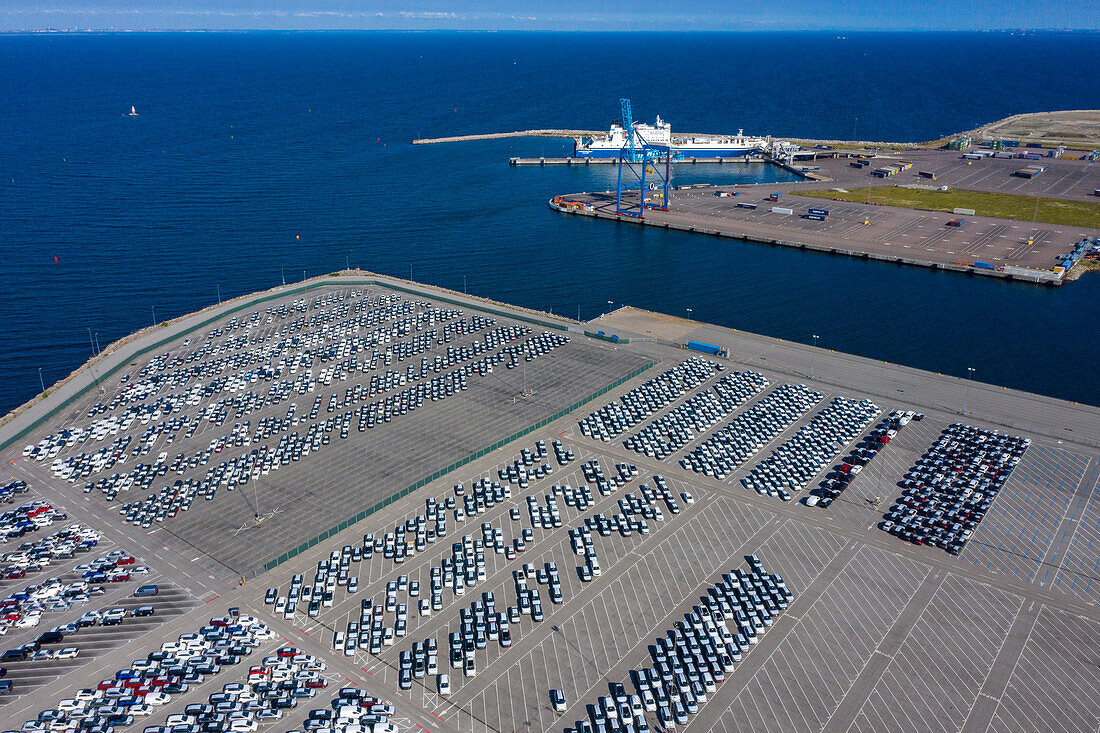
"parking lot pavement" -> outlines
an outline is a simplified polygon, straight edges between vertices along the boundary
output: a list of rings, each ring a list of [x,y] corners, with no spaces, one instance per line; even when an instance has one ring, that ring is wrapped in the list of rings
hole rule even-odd
[[[535,636],[523,640],[516,650],[522,654],[508,653],[508,666],[492,666],[455,694],[455,701],[467,707],[475,719],[482,720],[489,730],[511,729],[529,722],[531,730],[547,730],[583,716],[583,709],[572,708],[561,718],[549,708],[548,690],[561,688],[570,704],[590,701],[595,690],[609,680],[618,680],[630,667],[648,657],[647,645],[664,629],[663,624],[676,613],[699,602],[697,593],[714,575],[726,571],[764,539],[781,528],[782,522],[721,496],[709,504],[696,502],[697,513],[663,539],[654,537],[610,566],[610,570],[535,630]],[[609,538],[601,538],[600,550]]]
[[[1044,196],[1082,200],[1093,200],[1092,192],[1100,186],[1100,169],[1086,161],[1046,158],[1035,160],[992,158],[971,161],[962,158],[962,152],[929,150],[905,152],[896,158],[914,163],[913,168],[886,179],[875,179],[870,172],[877,165],[874,160],[869,168],[858,169],[851,167],[849,159],[822,160],[814,163],[835,180],[822,185],[826,187],[844,186],[852,188],[870,185],[919,184],[1027,195],[1039,193]],[[1012,175],[1016,171],[1032,163],[1047,167],[1041,176],[1030,179]],[[935,182],[918,175],[920,171],[930,171],[936,174]]]
[[[608,384],[644,362],[623,351],[604,353],[581,344],[571,344],[528,365],[527,387],[534,390],[533,397],[513,403],[513,397],[520,392],[519,369],[509,371],[506,379],[490,373],[476,389],[447,401],[447,405],[433,404],[388,425],[380,426],[340,446],[340,451],[327,451],[262,478],[203,507],[204,501],[179,517],[170,528],[173,533],[188,538],[203,537],[199,547],[230,567],[247,571],[310,538],[403,488],[409,483],[535,422]],[[255,512],[272,515],[259,526],[251,519]],[[564,374],[584,374],[583,378],[564,380]]]
[[[996,704],[991,723],[986,728],[980,724],[982,717],[975,713],[978,723],[963,730],[987,730],[993,733],[1017,733],[1047,731],[1054,729],[1075,733],[1095,732],[1100,722],[1096,701],[1100,698],[1100,680],[1094,661],[1100,651],[1100,627],[1096,622],[1044,606],[1040,609],[1027,632],[1026,641],[1003,691],[992,689],[990,701],[979,697],[979,703]]]
[[[899,482],[909,469],[937,438],[947,423],[927,416],[922,421],[911,421],[892,438],[889,444],[880,447],[877,455],[868,463],[830,507],[823,510],[828,516],[847,523],[871,527],[881,522],[885,513],[900,494]],[[886,407],[885,412],[904,408],[895,405]]]
[[[211,573],[232,584],[272,559],[429,474],[586,397],[649,361],[645,356],[612,345],[556,333],[542,337],[532,325],[495,314],[491,322],[473,307],[468,313],[372,288],[356,289],[334,284],[307,298],[288,297],[250,315],[223,319],[215,328],[184,334],[157,355],[136,360],[126,373],[68,405],[61,426],[52,434],[33,434],[15,464],[38,477],[58,475],[63,496],[92,483],[90,500],[115,511],[122,502],[134,502],[129,519],[160,535],[164,545],[208,565]],[[251,480],[232,491],[247,461]],[[223,460],[232,464],[217,474]]]
[[[929,566],[864,546],[852,555],[838,576],[812,605],[794,619],[794,625],[773,652],[755,666],[756,671],[741,690],[727,682],[700,712],[699,720],[691,724],[702,730],[822,730],[909,601],[929,575]],[[726,695],[736,693],[731,703]]]
[[[0,708],[11,705],[20,698],[57,679],[71,675],[82,675],[84,667],[107,655],[131,640],[157,631],[160,626],[194,608],[195,602],[186,591],[166,584],[164,578],[155,578],[161,590],[155,598],[135,598],[132,594],[136,586],[128,585],[127,589],[95,598],[96,603],[75,607],[67,613],[43,617],[44,621],[38,627],[10,632],[0,640],[0,648],[11,649],[32,641],[39,635],[55,626],[74,621],[88,611],[120,608],[126,610],[127,616],[118,626],[89,626],[73,634],[67,634],[62,642],[44,647],[56,650],[68,647],[79,648],[78,658],[66,660],[29,661],[6,663],[9,678],[15,684],[13,694],[0,697]],[[152,616],[135,618],[128,615],[132,610],[144,606],[151,606],[156,610]]]
[[[825,728],[863,733],[912,728],[932,733],[958,731],[969,710],[970,701],[976,699],[1023,603],[1023,598],[953,575],[944,578],[906,638],[894,654],[883,660],[881,675],[877,680],[871,679],[863,690],[865,698],[854,716]],[[942,633],[942,628],[954,628],[957,632],[947,635]],[[857,684],[850,695],[858,695],[861,686]]]
[[[1028,582],[1053,583],[1057,574],[1059,585],[1093,599],[1090,579],[1100,561],[1100,545],[1093,551],[1087,546],[1076,546],[1076,565],[1067,565],[1068,548],[1072,546],[1069,535],[1074,526],[1081,526],[1095,493],[1095,459],[1087,455],[1041,445],[1032,445],[982,521],[976,534],[966,545],[962,558],[974,564],[1018,577]],[[1084,585],[1083,591],[1077,591],[1078,582]],[[1098,520],[1091,518],[1093,528]]]
[[[194,631],[204,623],[203,616],[210,616],[209,610],[201,605],[187,612],[172,617],[155,629],[155,633],[148,633],[140,635],[124,635],[120,644],[105,654],[93,658],[91,662],[43,684],[30,695],[14,697],[10,704],[2,709],[2,717],[6,720],[25,720],[35,717],[39,711],[53,706],[59,700],[72,697],[77,690],[87,687],[95,687],[100,680],[113,677],[116,671],[127,668],[133,659],[143,657],[150,652],[160,648],[162,640],[175,637],[179,634]]]
[[[119,517],[117,507],[96,502],[73,486],[49,474],[40,464],[20,459],[12,467],[12,471],[27,480],[34,492],[101,533],[102,541],[109,541],[132,552],[152,566],[156,566],[171,574],[177,584],[188,589],[204,600],[217,593],[210,588],[227,589],[236,585],[237,577],[227,568],[196,548],[190,538],[173,535],[159,528],[145,532],[136,532]]]

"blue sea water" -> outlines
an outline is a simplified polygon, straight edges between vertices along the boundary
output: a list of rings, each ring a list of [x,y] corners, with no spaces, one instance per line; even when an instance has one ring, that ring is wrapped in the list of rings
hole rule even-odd
[[[817,333],[822,346],[957,375],[974,366],[976,379],[1100,405],[1100,345],[1094,325],[1100,276],[1051,289],[571,218],[550,211],[545,203],[553,194],[613,186],[613,169],[509,168],[508,156],[562,155],[569,146],[557,140],[522,139],[413,147],[413,137],[546,127],[605,128],[618,114],[618,97],[631,97],[636,118],[666,117],[674,129],[917,141],[936,137],[1019,112],[1100,107],[1095,71],[1100,36],[906,33],[587,34],[451,33],[60,34],[0,37],[0,259],[4,296],[0,300],[0,412],[39,392],[39,367],[48,386],[90,356],[88,329],[104,344],[158,320],[187,313],[225,298],[350,265],[462,289],[523,305],[591,319],[612,301],[695,318],[806,343]],[[779,179],[771,168],[705,166],[678,171],[676,182]]]

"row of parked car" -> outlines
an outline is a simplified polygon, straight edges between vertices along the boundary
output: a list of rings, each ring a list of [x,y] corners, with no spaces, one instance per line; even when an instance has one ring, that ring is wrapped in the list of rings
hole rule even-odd
[[[22,732],[77,730],[88,733],[105,733],[132,725],[139,718],[151,715],[159,708],[225,669],[237,664],[265,641],[275,638],[275,634],[262,622],[251,617],[238,615],[232,608],[230,617],[214,618],[197,632],[180,634],[177,641],[164,642],[160,649],[150,653],[92,687],[78,690],[72,697],[57,701],[54,706],[40,711],[34,719],[26,721],[21,728]],[[250,707],[240,702],[247,715],[231,716],[237,708],[217,710],[214,706],[188,710],[168,717],[166,726],[146,731],[150,733],[251,733],[256,730],[257,712],[267,708],[293,707],[296,701],[291,692],[268,680],[262,689],[253,684],[250,694],[259,695],[260,704]],[[295,648],[285,648],[264,662],[264,670],[297,658],[306,661]],[[221,701],[233,705],[238,704],[244,689]],[[199,714],[213,716],[200,724]]]
[[[624,394],[616,401],[606,404],[581,420],[578,425],[582,434],[608,442],[639,425],[643,420],[695,388],[725,368],[721,364],[696,357],[690,357]]]
[[[348,687],[341,689],[327,708],[319,708],[310,710],[301,729],[288,731],[288,733],[303,733],[307,731],[318,733],[398,733],[399,729],[395,722],[396,711],[393,705],[358,688]]]
[[[844,446],[853,441],[880,412],[880,408],[869,400],[856,400],[837,396],[822,410],[815,415],[790,438],[774,450],[767,458],[756,465],[741,481],[742,485],[762,495],[775,496],[784,501],[790,501],[793,493],[806,487],[828,463],[838,456]]]
[[[4,512],[0,516],[0,542],[6,542],[16,538],[20,538],[29,533],[33,533],[50,526],[56,521],[66,519],[68,515],[54,508],[49,502],[39,499]]]
[[[773,390],[744,411],[681,459],[680,464],[685,469],[724,480],[735,470],[758,453],[760,449],[792,425],[824,397],[823,393],[801,384],[783,384]]]
[[[907,473],[900,484],[904,491],[880,526],[886,531],[915,544],[928,544],[958,555],[973,534],[1031,443],[1030,439],[955,422],[946,428],[938,439]]]
[[[674,454],[767,387],[770,383],[763,375],[750,370],[742,372],[734,372],[720,378],[708,389],[699,392],[680,405],[647,425],[624,441],[624,447],[662,461]]]
[[[57,561],[73,559],[77,554],[87,552],[98,544],[100,537],[98,532],[79,523],[73,523],[46,537],[37,540],[24,542],[9,551],[0,554],[0,563],[4,564],[0,572],[0,579],[5,580],[24,578],[27,574],[40,571]],[[59,513],[53,516],[66,516]]]
[[[19,479],[12,479],[0,485],[0,503],[9,504],[14,503],[17,497],[28,492],[29,487],[26,481]]]
[[[922,421],[925,414],[912,411],[902,411],[894,410],[871,431],[860,440],[838,466],[826,476],[821,485],[804,498],[804,503],[808,506],[817,506],[821,508],[827,508],[839,497],[852,481],[891,441],[903,427],[913,421]]]
[[[575,722],[576,733],[608,733],[613,730],[643,733],[651,730],[651,718],[663,731],[687,724],[743,657],[795,598],[779,575],[768,573],[756,556],[748,556],[749,571],[739,568],[723,575],[722,580],[709,588],[701,601],[651,647],[652,665],[630,672],[631,693],[623,683],[610,683],[609,694],[599,698],[589,708],[589,719]],[[559,690],[550,690],[551,705],[560,712],[566,709],[564,694]]]
[[[82,575],[82,579],[65,582],[59,577],[51,577],[12,592],[0,602],[0,635],[4,634],[9,626],[28,627],[37,626],[44,612],[68,611],[75,604],[87,604],[91,598],[105,593],[104,583],[122,583],[149,572],[145,566],[136,566],[134,556],[117,549],[93,562],[75,566],[74,571]]]
[[[7,664],[26,661],[33,662],[72,658],[76,658],[78,649],[73,647],[67,647],[60,650],[48,647],[63,644],[67,638],[71,641],[71,637],[83,629],[97,626],[106,627],[121,625],[128,618],[144,618],[153,616],[156,609],[152,606],[141,606],[129,610],[121,607],[109,608],[85,613],[75,621],[54,628],[41,634],[34,640],[17,647],[7,649],[0,657],[0,662]]]
[[[358,327],[347,329],[347,339],[331,341],[345,331],[346,321],[334,326],[325,319],[295,324],[280,340],[242,338],[225,331],[223,342],[211,331],[204,346],[184,355],[171,354],[155,357],[134,382],[121,385],[126,397],[113,401],[107,410],[136,408],[137,403],[159,393],[168,400],[153,413],[141,413],[141,422],[171,423],[169,429],[150,438],[170,443],[181,428],[191,435],[201,421],[234,409],[241,415],[323,387],[326,380],[301,383],[301,376],[340,353],[350,360],[358,351],[372,352],[370,364],[411,358],[462,333],[475,333],[496,323],[476,315],[468,328],[463,326],[461,310],[439,311],[426,302],[397,307],[390,304],[367,308],[361,322],[376,329],[366,342]],[[212,499],[218,487],[236,488],[278,467],[294,462],[327,445],[338,430],[343,438],[357,416],[361,431],[404,414],[430,400],[443,399],[467,388],[467,374],[486,372],[495,363],[534,359],[568,342],[568,337],[552,333],[533,334],[528,326],[497,326],[473,347],[447,345],[447,353],[431,361],[424,355],[419,371],[399,375],[400,393],[366,403],[366,392],[358,396],[356,408],[318,423],[320,395],[307,415],[298,416],[292,403],[285,419],[280,419],[279,445],[256,447],[208,469],[205,478],[193,477],[156,491],[155,480],[171,472],[181,475],[206,463],[227,446],[239,445],[246,436],[237,433],[212,440],[205,448],[169,461],[165,452],[158,461],[89,482],[85,489],[102,491],[110,501],[131,488],[157,493],[128,504],[122,514],[131,522],[147,528],[189,509],[197,497]],[[55,465],[70,481],[97,473],[129,457],[129,435],[117,435],[139,421],[128,411],[123,419],[110,415],[97,418],[93,437],[115,436],[110,447],[94,453],[68,456]],[[245,354],[236,366],[249,369],[240,389],[269,381],[270,389],[218,397],[233,376],[234,364],[222,361],[224,353]],[[70,448],[75,429],[54,437],[47,452]],[[214,411],[213,402],[192,415],[187,409],[212,399],[226,401]],[[337,376],[352,378],[366,370],[347,370],[343,360]],[[255,363],[259,357],[273,366],[257,369]],[[321,308],[331,314],[347,304],[335,304],[335,309]],[[257,433],[273,438],[276,434],[258,429]],[[195,384],[195,380],[210,378],[210,384]],[[303,429],[293,429],[302,422],[310,423]],[[445,323],[442,334],[434,327]],[[485,357],[472,364],[479,352]],[[141,455],[150,445],[142,442]],[[172,416],[182,408],[187,414]],[[181,390],[165,396],[165,390]]]

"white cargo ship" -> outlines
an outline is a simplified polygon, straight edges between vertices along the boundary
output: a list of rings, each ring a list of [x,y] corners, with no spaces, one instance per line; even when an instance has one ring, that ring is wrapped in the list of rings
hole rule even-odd
[[[734,136],[710,136],[680,137],[672,135],[670,125],[658,116],[653,126],[639,121],[632,124],[637,135],[648,144],[661,147],[671,146],[674,158],[740,157],[764,149],[769,143],[768,139],[745,136],[741,130]],[[626,130],[619,124],[612,124],[606,136],[578,141],[575,152],[575,157],[590,158],[616,158],[627,143]],[[640,145],[636,136],[635,146]]]

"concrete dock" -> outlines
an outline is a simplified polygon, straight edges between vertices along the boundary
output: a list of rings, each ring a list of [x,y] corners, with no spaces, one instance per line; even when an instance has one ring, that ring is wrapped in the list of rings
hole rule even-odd
[[[544,157],[536,158],[511,157],[508,163],[512,166],[536,166],[555,165],[578,166],[603,165],[618,165],[618,158],[596,158],[572,157],[548,158]],[[725,157],[703,158],[691,157],[679,158],[672,161],[672,165],[681,165],[739,163],[759,163],[770,162],[763,158],[755,156],[738,156],[736,157]]]
[[[1058,254],[1070,253],[1076,243],[1099,232],[1082,227],[1003,219],[967,214],[962,228],[947,226],[958,214],[800,196],[799,192],[823,189],[842,191],[852,188],[906,184],[960,188],[1091,201],[1100,185],[1100,170],[1084,161],[1043,160],[1048,169],[1041,179],[1029,180],[1013,175],[1023,161],[1010,159],[962,160],[957,152],[907,152],[904,159],[913,164],[911,170],[888,179],[872,178],[868,169],[854,169],[845,158],[818,161],[820,170],[810,173],[829,180],[772,185],[697,187],[673,191],[668,211],[646,209],[644,219],[616,214],[615,193],[599,192],[560,196],[550,202],[551,207],[566,213],[668,229],[861,258],[1051,285],[1062,285],[1063,275],[1055,270]],[[828,209],[827,221],[810,218],[809,209]],[[934,171],[935,181],[917,176],[918,171]],[[780,193],[780,200],[769,200],[770,193]],[[637,208],[637,193],[632,200]]]
[[[242,297],[137,334],[81,370],[0,426],[0,459],[30,490],[16,501],[44,500],[104,534],[102,550],[120,548],[151,569],[141,583],[161,583],[185,599],[162,623],[100,640],[75,660],[8,667],[16,688],[0,701],[0,715],[12,729],[181,634],[196,631],[231,606],[267,622],[277,635],[254,654],[257,659],[289,644],[324,661],[329,688],[286,713],[278,727],[299,729],[311,708],[327,708],[336,688],[356,686],[394,706],[398,731],[559,731],[586,717],[588,706],[650,661],[649,647],[750,553],[784,578],[795,599],[680,729],[901,731],[918,719],[925,730],[1095,731],[1100,721],[1100,589],[1092,590],[1100,549],[1100,409],[628,307],[584,323],[374,273],[345,272]],[[878,529],[884,511],[899,494],[898,481],[945,427],[957,421],[1032,439],[1031,446],[960,556],[904,542]],[[763,392],[690,438],[696,446],[783,384],[806,384],[826,397],[726,480],[687,471],[677,464],[682,451],[663,461],[627,449],[621,441],[712,388],[724,373],[754,370],[769,380]],[[883,410],[920,411],[828,510],[785,502],[741,488],[739,479],[838,395],[871,400]],[[349,564],[359,589],[337,586],[331,608],[277,615],[264,599],[268,587],[285,596],[295,574],[310,579],[331,554],[414,521],[431,497],[442,503],[479,477],[493,477],[538,440],[562,442],[577,458],[547,475],[461,522],[447,511],[447,535],[397,563],[378,554]],[[333,439],[230,493],[224,489],[144,528],[125,521],[118,507],[206,473],[208,465],[188,462],[113,501],[82,485],[156,461],[158,451],[190,458],[218,445],[209,466],[291,436],[323,434]],[[333,651],[333,634],[358,617],[365,598],[379,604],[400,575],[423,586],[465,534],[480,541],[486,526],[512,543],[525,528],[533,533],[515,560],[484,546],[485,576],[460,599],[445,588],[440,608],[424,615],[410,589],[397,595],[409,608],[408,633],[377,653]],[[544,602],[545,622],[525,616],[511,626],[512,645],[478,648],[476,677],[447,667],[447,638],[483,592],[493,592],[499,609],[515,603],[515,571],[552,561],[560,571],[563,602]],[[364,431],[355,426],[366,407],[466,364],[465,351],[499,326],[568,336],[569,342],[485,374],[468,372],[468,389],[440,396]],[[578,420],[693,356],[723,366],[609,443],[580,434]],[[582,582],[568,533],[596,514],[614,516],[627,492],[636,496],[660,474],[676,497],[692,496],[642,534],[595,537],[603,573]],[[23,454],[24,447],[118,416],[153,379],[163,387],[134,405],[198,394],[167,416],[64,446],[43,461]],[[563,501],[560,487],[587,485],[580,465],[591,460],[612,476],[618,464],[635,465],[639,477],[581,510]],[[438,640],[440,669],[451,674],[452,693],[439,696],[431,675],[402,691],[397,682],[401,656],[427,637]],[[52,460],[87,457],[131,435],[126,454],[160,429],[152,451],[67,482],[51,469]],[[154,726],[230,682],[243,681],[249,661],[178,695],[141,722]],[[563,526],[535,528],[509,517],[529,496],[539,504],[557,495]],[[12,592],[49,575],[78,579],[75,558],[0,584]],[[684,349],[688,339],[726,347],[728,360]],[[43,629],[11,629],[4,643],[17,647]],[[564,690],[567,710],[559,715],[546,703],[549,689]],[[225,436],[246,420],[251,443],[237,447]],[[394,380],[420,368],[423,359],[441,369],[403,383]],[[267,358],[287,371],[245,379]],[[45,629],[80,615],[76,610],[44,615]],[[104,602],[113,606],[135,586],[119,583]],[[220,409],[246,409],[249,414],[217,420]],[[213,386],[200,369],[220,370]]]

